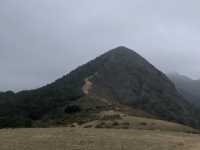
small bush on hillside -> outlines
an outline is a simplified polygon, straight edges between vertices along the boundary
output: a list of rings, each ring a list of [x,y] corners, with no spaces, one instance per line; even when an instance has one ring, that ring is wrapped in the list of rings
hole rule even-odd
[[[145,122],[140,122],[140,125],[145,126],[148,124]]]
[[[80,107],[76,105],[70,105],[65,108],[65,113],[71,114],[76,113],[81,111]]]
[[[101,120],[113,120],[122,119],[120,115],[121,114],[114,114],[110,115],[103,115],[101,118]]]

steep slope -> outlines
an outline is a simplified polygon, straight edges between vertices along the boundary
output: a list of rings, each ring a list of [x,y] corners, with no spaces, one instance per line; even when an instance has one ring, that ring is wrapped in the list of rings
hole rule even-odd
[[[153,116],[165,120],[173,121],[196,127],[200,127],[199,118],[194,107],[190,103],[186,101],[179,95],[174,86],[168,78],[142,57],[135,52],[125,47],[118,47],[100,56],[75,70],[53,83],[36,90],[24,91],[6,96],[0,96],[0,127],[15,126],[26,126],[37,125],[38,122],[60,121],[71,122],[79,120],[81,122],[96,118],[95,117],[94,113],[103,110],[118,109],[123,106],[127,106],[131,108],[142,110]]]
[[[188,77],[181,75],[177,73],[170,73],[172,74],[168,74],[168,76],[171,80],[176,86],[181,95],[182,95],[189,101],[198,107],[200,107],[200,80],[195,80],[191,79]]]

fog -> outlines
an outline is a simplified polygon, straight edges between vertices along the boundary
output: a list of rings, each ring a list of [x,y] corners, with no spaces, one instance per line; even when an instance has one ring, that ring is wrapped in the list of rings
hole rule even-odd
[[[200,1],[196,0],[127,0],[32,0],[0,0],[0,70],[0,91],[12,90],[16,91],[35,88],[42,86],[66,74],[80,65],[111,49],[122,45],[131,48],[143,56],[159,69],[166,73],[171,72],[178,72],[195,79],[200,78],[200,53],[199,49],[200,45],[199,38],[200,40]]]

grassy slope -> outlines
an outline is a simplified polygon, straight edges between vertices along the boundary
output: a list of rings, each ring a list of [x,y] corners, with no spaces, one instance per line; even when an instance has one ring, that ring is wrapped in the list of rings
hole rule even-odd
[[[178,132],[155,131],[139,130],[135,130],[131,129],[127,130],[105,129],[94,129],[72,128],[48,128],[44,129],[36,128],[34,129],[6,129],[0,130],[0,149],[3,150],[51,150],[113,150],[173,150],[199,150],[200,146],[199,144],[200,136],[198,135],[187,134]]]
[[[56,128],[44,128],[10,129],[4,129],[0,130],[0,150],[67,150],[134,150],[199,150],[200,146],[199,142],[200,140],[200,135],[196,134],[188,134],[191,133],[195,133],[196,130],[179,124],[158,120],[131,116],[120,113],[122,112],[110,111],[106,111],[99,113],[99,120],[94,121],[78,126],[78,125],[73,128],[64,127]],[[95,128],[97,124],[102,124],[103,121],[105,128],[99,129]],[[84,127],[90,125],[90,128],[86,128]]]
[[[192,133],[199,133],[199,131],[194,129],[190,127],[179,124],[166,121],[159,120],[155,119],[150,119],[141,117],[137,117],[129,115],[124,114],[120,112],[112,111],[103,111],[98,115],[99,117],[99,119],[82,125],[82,127],[87,128],[105,128],[124,129],[135,129],[150,130],[169,131],[179,132]]]

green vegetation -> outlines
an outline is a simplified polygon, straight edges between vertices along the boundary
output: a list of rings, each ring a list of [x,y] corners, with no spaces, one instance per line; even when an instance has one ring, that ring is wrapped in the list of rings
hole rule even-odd
[[[136,53],[124,47],[118,47],[80,67],[63,77],[50,84],[38,89],[16,93],[10,92],[0,93],[0,128],[13,127],[39,127],[44,125],[47,126],[55,125],[55,123],[66,123],[75,121],[84,122],[95,118],[93,114],[104,110],[113,109],[121,104],[142,110],[153,116],[165,120],[173,121],[194,127],[199,129],[200,125],[199,112],[190,103],[186,101],[179,95],[174,86],[166,76],[143,58]],[[89,94],[85,94],[82,89],[85,83],[85,79],[89,79],[92,84],[92,88]]]

